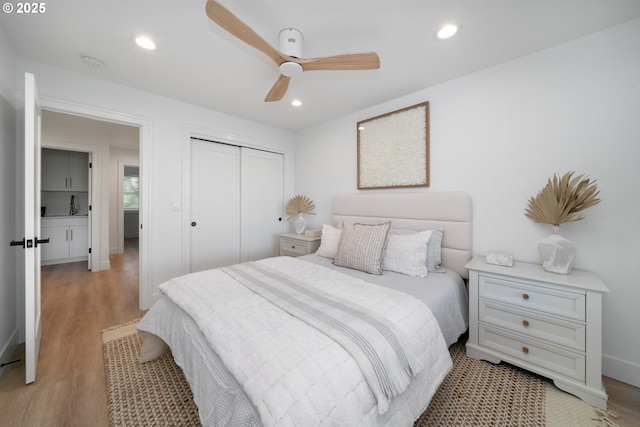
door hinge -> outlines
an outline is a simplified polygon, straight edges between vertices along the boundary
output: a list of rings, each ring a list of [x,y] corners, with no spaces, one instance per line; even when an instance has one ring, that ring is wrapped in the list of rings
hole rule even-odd
[[[92,205],[89,205],[88,210],[91,211],[92,209]]]
[[[92,252],[92,248],[89,248],[88,251],[89,254],[93,253]]]
[[[89,162],[89,167],[91,170],[92,166],[92,162]]]

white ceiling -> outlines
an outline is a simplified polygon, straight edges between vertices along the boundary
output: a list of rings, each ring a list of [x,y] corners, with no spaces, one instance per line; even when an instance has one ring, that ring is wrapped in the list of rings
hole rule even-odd
[[[279,75],[275,64],[263,54],[239,41],[209,20],[205,13],[205,0],[55,0],[45,3],[46,11],[41,14],[0,13],[0,25],[7,35],[17,55],[79,73],[111,81],[284,129],[296,130],[399,97],[460,76],[519,57],[640,17],[640,0],[290,0],[219,0],[222,4],[275,47],[281,28],[293,27],[302,31],[305,38],[303,58],[355,52],[376,51],[381,59],[381,69],[364,71],[310,71],[292,81],[284,100],[265,104],[264,98]],[[432,35],[444,21],[454,21],[462,26],[461,32],[449,41],[436,41]],[[158,47],[155,51],[144,51],[132,42],[139,33],[153,37]],[[84,54],[100,58],[106,65],[100,69],[91,69],[80,59]],[[289,104],[294,97],[303,101],[303,107],[294,108]]]

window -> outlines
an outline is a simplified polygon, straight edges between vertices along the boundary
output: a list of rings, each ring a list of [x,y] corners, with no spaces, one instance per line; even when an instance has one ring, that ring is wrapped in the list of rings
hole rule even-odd
[[[130,210],[139,210],[139,183],[138,168],[133,168],[127,167],[125,170],[125,174],[123,184],[123,206],[125,211]]]

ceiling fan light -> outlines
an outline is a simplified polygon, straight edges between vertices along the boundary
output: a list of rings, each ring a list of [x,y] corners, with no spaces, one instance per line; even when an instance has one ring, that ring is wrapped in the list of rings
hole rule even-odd
[[[441,40],[443,40],[448,39],[452,37],[458,32],[459,28],[456,24],[452,24],[451,23],[441,26],[440,28],[437,32],[436,37]]]
[[[293,62],[283,62],[279,67],[281,74],[287,77],[294,77],[301,74],[303,72],[303,68],[300,64]]]

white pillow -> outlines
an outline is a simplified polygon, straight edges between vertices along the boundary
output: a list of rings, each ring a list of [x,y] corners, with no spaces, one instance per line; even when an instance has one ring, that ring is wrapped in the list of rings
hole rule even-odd
[[[440,267],[441,261],[441,248],[444,229],[430,229],[432,233],[427,245],[426,265],[429,272],[433,271],[440,272],[445,271]],[[409,235],[419,232],[411,229],[403,229],[393,228],[389,231],[389,235]]]
[[[347,227],[343,230],[337,252],[334,261],[334,265],[360,270],[372,274],[382,274],[382,262],[388,231],[390,226],[390,222],[386,222],[381,224],[355,224]]]
[[[316,253],[317,255],[333,259],[336,255],[337,250],[342,232],[342,230],[327,224],[323,224],[321,238],[321,243],[319,248]]]
[[[430,239],[432,234],[431,230],[424,231],[405,235],[395,234],[390,236],[384,253],[382,270],[392,271],[415,277],[426,277],[428,272],[426,263],[427,253],[427,244]]]
[[[430,271],[435,271],[440,272],[444,271],[440,265],[442,261],[441,256],[441,250],[443,235],[443,229],[433,229],[431,238],[427,246],[427,269]]]

